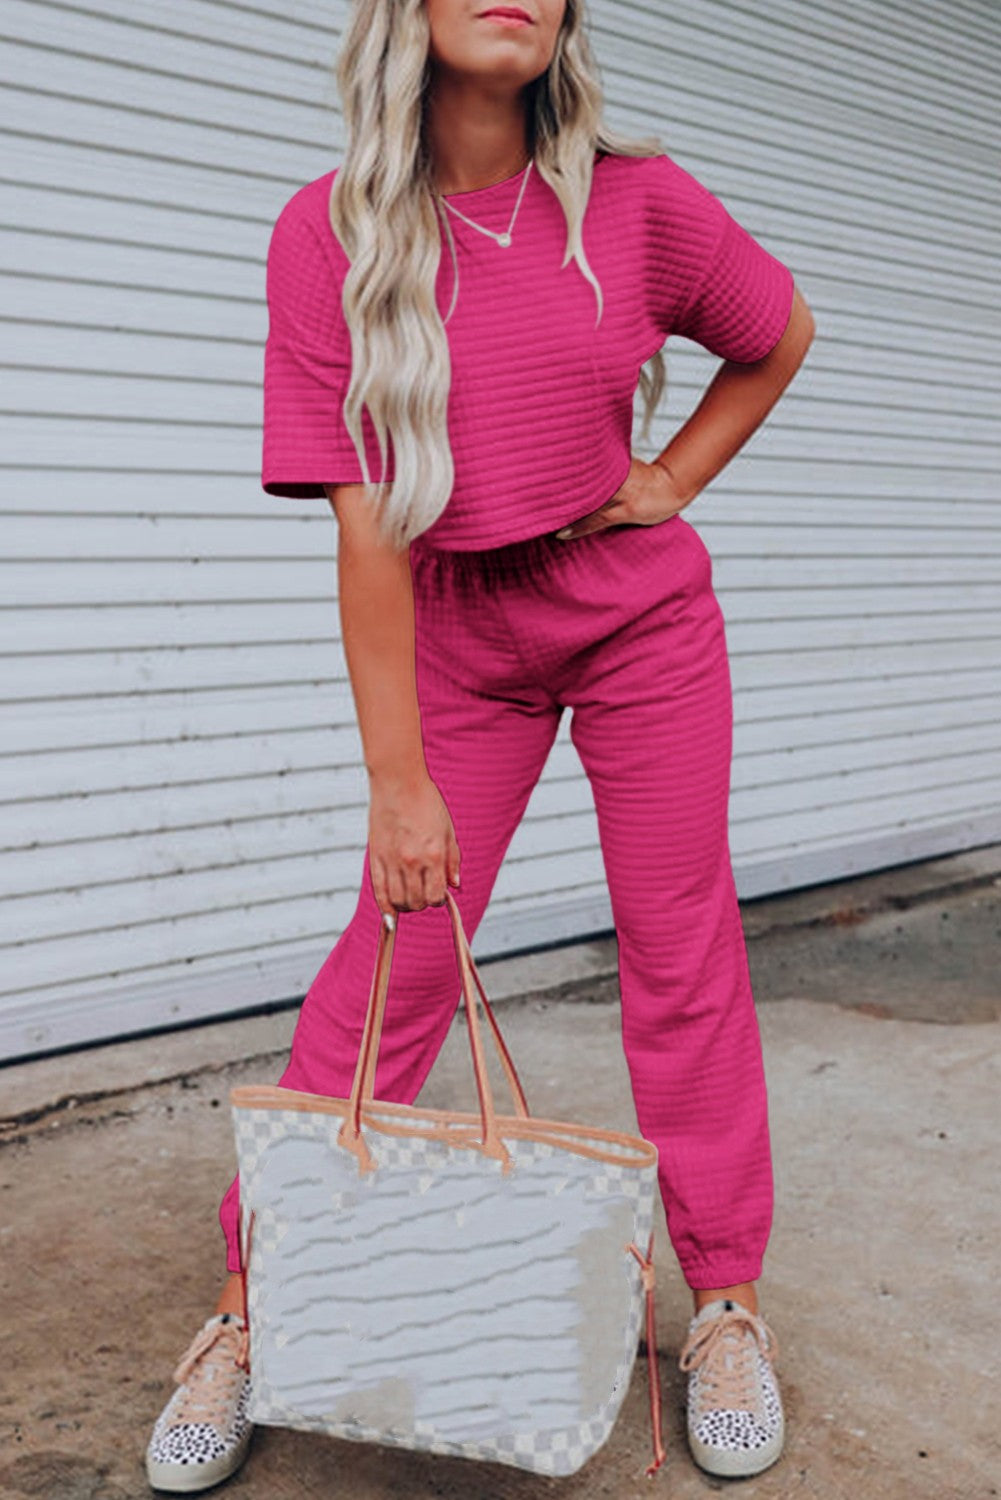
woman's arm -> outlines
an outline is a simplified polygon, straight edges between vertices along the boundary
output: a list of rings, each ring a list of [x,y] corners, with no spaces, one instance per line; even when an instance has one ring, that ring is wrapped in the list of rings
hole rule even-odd
[[[674,494],[687,505],[726,465],[765,418],[801,364],[814,337],[815,321],[808,305],[796,287],[787,327],[773,349],[762,359],[747,363],[724,360],[689,419],[680,427],[654,462],[666,468],[673,481]]]
[[[414,608],[408,548],[399,552],[380,537],[372,507],[361,484],[324,486],[339,526],[338,551],[338,583],[343,641],[359,722],[368,776],[412,783],[426,774],[415,674]]]
[[[767,355],[752,362],[724,360],[694,411],[673,436],[661,454],[649,463],[634,456],[625,480],[608,502],[554,534],[568,541],[617,524],[649,525],[663,522],[686,507],[725,466],[764,419],[801,364],[815,333],[815,319],[796,287],[785,332]]]
[[[428,904],[443,904],[446,882],[458,884],[459,854],[450,815],[426,767],[415,671],[415,619],[409,549],[398,550],[380,537],[371,503],[365,497],[363,484],[324,485],[338,524],[338,582],[342,635],[370,783],[370,858],[373,885],[381,910],[419,909]]]

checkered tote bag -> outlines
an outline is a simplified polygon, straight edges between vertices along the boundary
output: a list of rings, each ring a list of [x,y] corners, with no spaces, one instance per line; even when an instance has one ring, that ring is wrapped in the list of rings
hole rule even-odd
[[[235,1086],[230,1092],[240,1179],[238,1226],[252,1422],[322,1432],[338,1437],[499,1463],[554,1476],[573,1475],[608,1439],[628,1389],[645,1311],[654,1471],[663,1460],[654,1322],[653,1218],[658,1149],[639,1135],[533,1116],[476,969],[453,894],[446,892],[466,1007],[480,1111],[467,1113],[377,1101],[372,1096],[396,923],[387,915],[380,925],[375,971],[350,1099],[339,1099],[273,1086]],[[513,1115],[495,1112],[475,1002],[478,990],[514,1103]]]

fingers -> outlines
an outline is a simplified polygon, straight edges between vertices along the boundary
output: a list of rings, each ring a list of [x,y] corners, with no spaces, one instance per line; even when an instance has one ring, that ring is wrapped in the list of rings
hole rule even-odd
[[[406,910],[420,911],[429,905],[444,905],[447,885],[459,885],[460,856],[452,820],[440,791],[429,777],[416,785],[394,781],[378,782],[374,785],[369,818],[369,848],[372,885],[380,910],[385,914]]]
[[[393,914],[393,907],[388,895],[383,867],[370,848],[369,852],[370,874],[370,880],[374,897],[380,913],[384,916]]]
[[[421,910],[430,905],[440,906],[445,904],[447,886],[460,888],[460,856],[457,844],[452,839],[435,860],[419,865],[406,861],[387,864],[377,856],[371,858],[372,886],[380,912],[391,915],[402,910]]]
[[[425,867],[423,888],[426,904],[440,906],[445,904],[446,885],[458,887],[460,866],[458,846],[453,839],[449,839],[441,859],[433,864]]]
[[[382,913],[392,915],[401,910],[419,910],[426,904],[421,870],[404,861],[394,860],[387,862],[377,856],[372,856],[370,861],[372,873],[372,884],[377,903]]]
[[[423,867],[412,858],[401,858],[390,872],[388,884],[390,897],[397,909],[419,910],[426,904]]]
[[[553,533],[556,538],[563,540],[573,539],[605,529],[621,522],[625,510],[620,503],[608,501],[598,511],[584,517]]]
[[[565,528],[555,533],[556,538],[563,540],[575,539],[607,528],[616,523],[610,522],[601,523],[587,526],[579,525]]]

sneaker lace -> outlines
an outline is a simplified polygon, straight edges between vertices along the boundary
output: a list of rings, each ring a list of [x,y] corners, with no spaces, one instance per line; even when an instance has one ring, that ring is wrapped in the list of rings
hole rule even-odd
[[[173,1423],[187,1421],[224,1423],[244,1377],[249,1349],[248,1329],[241,1319],[228,1322],[215,1322],[202,1326],[181,1358],[173,1374],[174,1382],[185,1387],[173,1414]]]
[[[700,1367],[699,1392],[709,1404],[717,1408],[755,1410],[757,1389],[756,1354],[758,1350],[771,1362],[779,1355],[777,1339],[764,1320],[744,1308],[734,1307],[694,1328],[686,1339],[679,1356],[679,1367],[686,1372]]]

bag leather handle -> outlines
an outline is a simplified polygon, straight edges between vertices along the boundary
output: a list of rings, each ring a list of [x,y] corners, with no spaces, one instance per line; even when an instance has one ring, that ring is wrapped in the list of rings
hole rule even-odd
[[[480,1142],[471,1143],[484,1154],[500,1159],[504,1175],[513,1170],[513,1161],[498,1131],[493,1095],[487,1075],[486,1062],[478,1018],[475,991],[479,993],[514,1101],[516,1114],[523,1119],[530,1118],[525,1094],[477,970],[454,896],[446,889],[445,899],[451,922],[467,1017],[474,1072],[480,1104],[482,1134]],[[376,1167],[361,1131],[361,1110],[364,1103],[373,1103],[373,1089],[395,937],[396,920],[384,912],[379,930],[375,967],[347,1114],[338,1133],[337,1142],[356,1153],[362,1173]]]

